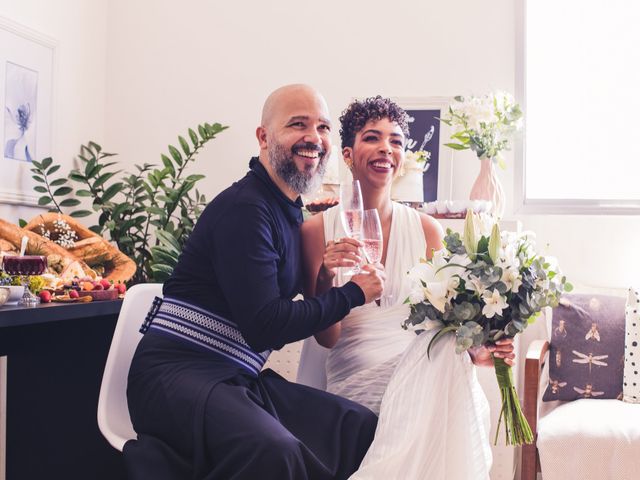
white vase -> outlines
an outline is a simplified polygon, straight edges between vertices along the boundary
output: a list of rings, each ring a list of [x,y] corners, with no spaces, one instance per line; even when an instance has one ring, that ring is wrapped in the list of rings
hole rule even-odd
[[[492,202],[491,213],[498,218],[502,218],[505,208],[505,204],[504,191],[496,173],[494,161],[488,158],[484,158],[480,160],[480,171],[477,178],[474,183],[469,196],[470,200],[483,200]]]

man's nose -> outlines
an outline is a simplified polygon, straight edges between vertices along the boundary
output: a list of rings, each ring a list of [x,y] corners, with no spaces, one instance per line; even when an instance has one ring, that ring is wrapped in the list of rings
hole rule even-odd
[[[306,133],[304,139],[307,142],[316,144],[320,144],[321,142],[321,137],[319,133],[316,129],[309,129]]]

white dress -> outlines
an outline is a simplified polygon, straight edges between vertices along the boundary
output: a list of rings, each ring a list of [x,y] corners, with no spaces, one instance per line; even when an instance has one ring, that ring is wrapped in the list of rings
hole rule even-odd
[[[402,329],[401,324],[410,311],[405,303],[410,286],[407,271],[425,256],[427,248],[419,216],[416,211],[394,202],[390,235],[385,267],[387,278],[380,307],[373,303],[355,309],[342,320],[341,337],[329,353],[326,366],[328,391],[349,398],[370,408],[380,415],[374,440],[359,469],[351,478],[359,480],[415,479],[480,480],[488,479],[492,459],[488,435],[489,427],[489,405],[476,377],[475,369],[468,355],[456,355],[452,337],[444,337],[432,348],[430,360],[426,353],[428,343],[434,332],[426,332],[420,335]],[[345,237],[340,221],[338,207],[324,211],[324,232],[326,240]],[[346,281],[339,271],[335,284],[340,285]]]

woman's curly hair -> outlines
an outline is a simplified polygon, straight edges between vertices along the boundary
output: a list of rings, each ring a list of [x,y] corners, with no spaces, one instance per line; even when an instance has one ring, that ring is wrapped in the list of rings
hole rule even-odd
[[[379,96],[374,97],[370,97],[363,100],[357,100],[350,104],[342,113],[340,120],[341,125],[340,132],[342,148],[349,147],[353,147],[356,134],[371,120],[379,120],[387,117],[391,122],[395,122],[401,129],[406,138],[409,136],[408,120],[408,115],[403,109],[390,99]]]

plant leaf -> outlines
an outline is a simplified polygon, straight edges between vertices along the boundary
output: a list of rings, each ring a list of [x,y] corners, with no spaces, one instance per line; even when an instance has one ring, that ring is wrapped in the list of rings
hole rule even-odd
[[[180,166],[182,165],[183,161],[182,156],[178,150],[178,149],[171,145],[169,145],[168,148],[171,155],[175,162]]]
[[[195,148],[197,148],[198,147],[200,143],[198,137],[196,133],[193,129],[189,128],[189,130],[188,130],[190,138]]]
[[[455,150],[465,150],[469,148],[467,145],[463,145],[454,143],[447,143],[444,145]]]
[[[61,206],[68,207],[72,207],[76,206],[80,204],[80,201],[76,199],[70,198],[69,198],[61,201],[59,205]]]
[[[71,218],[72,217],[79,218],[88,216],[94,213],[88,210],[78,210],[70,213]]]
[[[121,191],[124,186],[124,184],[120,182],[119,182],[112,185],[106,189],[101,199],[103,203],[105,203],[112,199],[115,195]]]
[[[41,161],[41,165],[40,169],[44,171],[45,170],[51,165],[53,161],[51,157],[46,157]]]
[[[184,153],[188,156],[191,154],[189,146],[186,140],[181,136],[179,136],[178,139]]]
[[[50,186],[55,187],[55,186],[59,186],[64,184],[68,181],[67,180],[66,178],[61,178],[54,180],[51,183],[50,181]]]
[[[159,230],[155,233],[162,244],[173,246],[176,250],[180,251],[181,249],[180,245],[177,241],[174,236],[167,232],[162,230]]]
[[[53,192],[54,197],[55,196],[60,196],[69,194],[73,189],[70,187],[61,187],[57,189]]]

